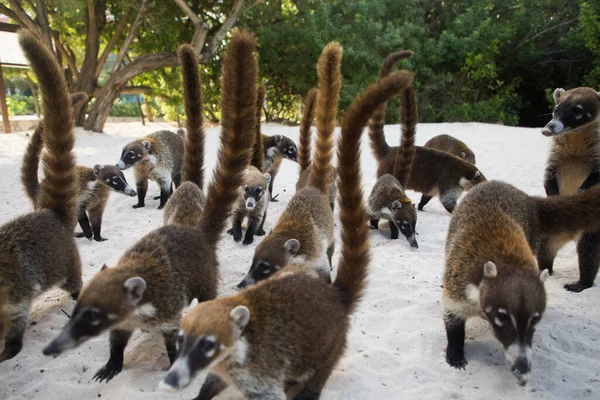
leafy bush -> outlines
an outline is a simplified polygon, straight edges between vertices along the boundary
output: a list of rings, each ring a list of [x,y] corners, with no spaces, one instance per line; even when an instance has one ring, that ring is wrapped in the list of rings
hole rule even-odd
[[[30,115],[35,113],[33,97],[29,96],[25,96],[17,94],[12,95],[7,95],[7,103],[9,115],[13,116],[20,115]]]
[[[139,116],[139,109],[136,102],[134,101],[127,102],[123,97],[121,97],[115,101],[109,113],[110,116],[119,117],[135,117]]]

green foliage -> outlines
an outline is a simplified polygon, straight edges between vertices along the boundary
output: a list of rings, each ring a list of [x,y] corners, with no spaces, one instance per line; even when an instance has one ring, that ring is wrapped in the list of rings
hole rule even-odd
[[[131,102],[131,101],[127,102],[124,98],[120,98],[114,102],[109,114],[110,116],[121,117],[135,117],[139,116],[139,109],[135,101]]]
[[[7,95],[7,103],[9,115],[13,116],[20,115],[30,115],[35,113],[33,98],[30,96],[25,96],[17,94]]]

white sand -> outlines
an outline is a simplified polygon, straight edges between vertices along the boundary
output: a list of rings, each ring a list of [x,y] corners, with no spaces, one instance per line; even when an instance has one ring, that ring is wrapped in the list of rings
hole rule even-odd
[[[467,327],[466,356],[469,362],[465,372],[452,369],[444,361],[445,333],[441,316],[441,283],[445,236],[450,216],[435,198],[419,216],[417,227],[420,249],[412,250],[404,239],[389,241],[389,231],[371,231],[373,253],[367,295],[354,316],[346,353],[330,378],[323,393],[323,399],[383,399],[402,398],[487,399],[514,398],[533,399],[600,398],[600,291],[597,286],[578,294],[567,293],[561,286],[578,278],[577,256],[572,244],[561,251],[555,266],[555,275],[546,282],[549,298],[547,311],[534,338],[533,372],[528,387],[519,387],[511,373],[499,344],[484,320],[473,320]],[[196,396],[204,377],[200,376],[183,392],[174,395],[158,391],[157,384],[164,376],[169,363],[161,336],[137,332],[126,349],[124,371],[108,384],[91,382],[93,375],[109,359],[107,333],[57,358],[43,357],[41,350],[66,323],[68,318],[60,311],[71,312],[75,303],[63,292],[56,290],[43,295],[33,307],[23,349],[17,357],[0,365],[0,399],[90,399],[100,397],[114,399],[190,399]],[[448,133],[466,142],[476,153],[478,165],[488,179],[504,179],[531,194],[543,195],[542,180],[548,140],[536,129],[523,129],[481,124],[419,124],[417,143],[422,144],[434,135]],[[161,224],[163,214],[156,210],[159,201],[147,200],[147,208],[136,210],[131,208],[137,199],[113,194],[104,215],[103,235],[110,240],[100,243],[78,239],[86,282],[106,263],[112,267],[124,251],[138,239]],[[0,135],[0,224],[30,210],[30,204],[22,193],[19,177],[19,166],[28,138],[22,134]],[[134,138],[168,125],[132,123],[106,126],[106,135],[77,130],[77,163],[92,166],[96,163],[117,163],[123,145]],[[222,280],[219,292],[230,295],[249,267],[256,242],[247,249],[225,234],[219,252]],[[265,228],[269,230],[293,194],[298,170],[296,163],[284,161],[274,186],[281,202],[271,203]],[[376,163],[369,150],[365,134],[362,155],[365,197],[375,182]],[[215,164],[219,128],[210,128],[207,141],[207,177]],[[266,134],[280,133],[297,140],[298,128],[267,125],[263,128]],[[388,143],[398,143],[398,126],[387,126]],[[147,197],[158,195],[158,187],[151,183]],[[126,171],[127,179],[134,186],[132,171]],[[420,194],[410,193],[413,201],[418,202]]]

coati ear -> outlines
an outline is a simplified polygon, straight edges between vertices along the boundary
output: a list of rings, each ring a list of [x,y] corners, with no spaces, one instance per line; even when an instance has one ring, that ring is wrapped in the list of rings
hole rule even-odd
[[[93,168],[94,174],[98,177],[104,168],[105,167],[99,164],[96,164]]]
[[[466,156],[466,154],[463,150],[460,154],[461,159],[462,158],[465,158]]]
[[[198,305],[199,303],[198,299],[196,298],[194,298],[191,302],[188,308],[191,309]]]
[[[105,271],[103,270],[108,269],[108,266],[106,264],[102,264],[104,265],[102,266],[100,271]]]
[[[560,97],[566,91],[562,88],[558,88],[554,90],[553,97],[556,104],[558,104]]]
[[[267,186],[267,188],[270,184],[271,180],[271,175],[269,173],[265,173],[264,176],[266,180]]]
[[[275,142],[278,144],[283,140],[283,136],[281,135],[275,135],[274,138],[275,138]]]
[[[297,254],[300,248],[300,242],[296,239],[288,239],[284,244],[285,249],[290,253],[293,255]]]
[[[479,170],[477,170],[474,175],[474,178],[477,178],[481,176],[481,174]]]
[[[539,276],[540,280],[544,283],[548,277],[549,275],[549,271],[546,269],[544,269],[540,274]]]
[[[392,207],[392,210],[396,210],[402,208],[402,203],[398,200],[394,200],[391,207]]]
[[[250,319],[250,311],[246,306],[240,305],[234,308],[230,313],[230,320],[234,327],[241,333],[244,329],[248,323]]]
[[[124,284],[125,295],[128,302],[132,305],[136,305],[141,299],[144,292],[146,288],[146,283],[144,279],[140,277],[133,277],[126,280]]]
[[[484,264],[484,278],[487,279],[492,279],[496,277],[497,275],[497,268],[495,264],[491,261],[489,261]]]
[[[142,143],[142,144],[147,151],[150,151],[151,147],[151,142],[147,140],[143,140]]]

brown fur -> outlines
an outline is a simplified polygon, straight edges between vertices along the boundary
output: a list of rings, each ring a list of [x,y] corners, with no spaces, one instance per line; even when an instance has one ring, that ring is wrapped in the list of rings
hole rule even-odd
[[[312,151],[311,147],[312,143],[312,133],[311,129],[315,116],[316,111],[315,109],[318,90],[316,89],[311,89],[308,93],[305,103],[302,117],[300,125],[299,143],[298,152],[298,161],[300,168],[300,174],[311,165],[311,157]]]
[[[213,398],[229,384],[236,386],[247,398],[276,399],[288,398],[317,399],[345,349],[350,315],[354,310],[363,290],[369,259],[368,230],[364,223],[365,210],[360,175],[360,135],[373,109],[410,83],[412,76],[401,72],[381,82],[379,86],[369,88],[350,108],[343,123],[338,149],[340,164],[340,210],[342,227],[343,249],[336,280],[333,285],[328,285],[304,273],[292,274],[279,273],[277,279],[270,279],[238,294],[203,303],[188,312],[182,322],[182,343],[180,355],[164,381],[164,385],[179,389],[188,385],[199,371],[210,367],[211,371],[202,388],[198,399]]]
[[[319,78],[319,88],[316,100],[316,122],[317,132],[316,149],[309,179],[309,184],[313,186],[325,194],[328,194],[328,186],[331,167],[331,162],[333,154],[333,134],[336,124],[336,118],[339,96],[339,92],[341,88],[341,71],[342,47],[336,42],[331,42],[324,49],[321,56],[318,61],[317,70]]]
[[[400,110],[400,117],[402,124],[402,128],[401,141],[399,151],[397,151],[394,171],[394,175],[403,187],[407,186],[411,173],[416,151],[415,147],[416,127],[418,120],[417,102],[414,88],[410,87],[404,90]]]
[[[256,41],[252,34],[235,30],[223,57],[222,93],[221,98],[222,120],[221,146],[218,156],[218,165],[214,173],[213,180],[209,185],[205,210],[197,230],[177,225],[164,226],[148,234],[123,254],[115,268],[104,269],[88,283],[79,298],[71,320],[60,335],[44,350],[44,354],[58,354],[64,350],[78,345],[91,336],[95,336],[110,328],[111,356],[107,364],[94,376],[98,380],[109,380],[121,371],[124,349],[135,327],[153,328],[162,331],[170,360],[174,360],[176,352],[175,345],[181,310],[194,298],[203,301],[216,297],[218,278],[217,244],[242,180],[242,173],[250,161],[254,130],[253,124],[256,99],[257,64],[255,55]],[[92,315],[99,322],[91,326]]]
[[[274,179],[278,173],[281,164],[284,158],[296,162],[297,160],[297,148],[295,143],[288,137],[281,135],[268,136],[263,134],[264,162],[262,172],[271,174],[271,179],[269,189],[271,200],[275,202],[278,195],[273,197],[273,191]]]
[[[373,113],[369,121],[369,136],[371,144],[371,148],[375,158],[379,161],[386,156],[387,152],[385,151],[388,147],[383,134],[384,128],[387,103],[384,103]],[[392,53],[386,57],[379,72],[378,81],[386,77],[392,72],[393,68],[398,61],[411,57],[413,55],[412,51],[406,50]]]
[[[592,88],[576,88],[565,92],[563,89],[556,89],[554,96],[556,104],[552,119],[541,132],[545,135],[552,137],[549,155],[545,173],[544,187],[548,196],[573,194],[590,188],[600,183],[600,95]],[[545,237],[541,240],[537,254],[540,267],[552,273],[554,259],[559,250],[567,243],[573,240],[577,241],[580,277],[578,282],[568,284],[564,287],[570,291],[579,292],[592,286],[600,265],[600,233],[581,231],[568,235],[556,236],[552,238]]]
[[[270,197],[268,189],[270,181],[270,175],[261,173],[255,166],[249,166],[244,176],[244,180],[241,185],[239,191],[238,199],[234,205],[232,216],[232,228],[227,232],[233,235],[234,242],[238,242],[242,240],[242,222],[246,217],[248,221],[248,225],[243,242],[244,246],[253,243],[254,235],[262,236],[266,233],[263,229]],[[249,207],[250,203],[254,207]],[[255,147],[255,154],[257,150]]]
[[[73,131],[71,110],[66,82],[53,54],[30,33],[21,33],[19,39],[20,44],[38,81],[42,98],[42,110],[45,117],[42,134],[47,150],[42,157],[45,180],[39,187],[39,210],[14,219],[0,227],[0,292],[4,292],[11,310],[10,328],[6,334],[3,351],[0,355],[0,362],[12,358],[21,350],[31,302],[41,293],[56,286],[76,295],[81,287],[81,262],[72,234],[75,225],[76,181],[73,147],[75,141]]]
[[[250,164],[257,168],[259,171],[263,171],[264,165],[264,151],[263,136],[261,132],[261,128],[262,108],[265,100],[266,92],[266,88],[260,84],[257,91],[256,115],[255,132],[255,136],[254,149],[252,159]]]
[[[433,137],[425,143],[424,147],[431,148],[449,153],[466,161],[473,164],[476,164],[475,154],[473,152],[465,143],[449,135],[444,134]]]
[[[198,226],[206,202],[206,198],[203,191],[204,177],[204,152],[205,132],[203,126],[202,110],[203,110],[201,89],[197,56],[193,48],[188,45],[182,45],[179,51],[179,58],[182,69],[184,104],[186,112],[186,120],[187,134],[182,135],[185,137],[182,174],[183,182],[169,199],[164,209],[163,216],[164,224],[177,224],[192,227]]]
[[[446,266],[444,276],[444,290],[445,318],[450,340],[456,330],[462,329],[464,336],[464,322],[470,317],[481,315],[490,320],[494,327],[498,307],[503,308],[516,317],[531,316],[537,312],[541,318],[545,308],[546,296],[534,254],[540,234],[552,236],[573,233],[583,229],[591,231],[600,229],[600,187],[572,196],[543,198],[530,196],[508,184],[496,181],[491,181],[478,186],[465,197],[454,213],[449,227],[446,245]],[[459,345],[449,347],[448,361],[452,366],[463,367],[465,363],[462,347],[463,338]],[[484,278],[484,266],[489,260],[496,265],[498,275],[494,278]],[[512,336],[497,331],[497,336],[506,349],[514,342],[516,333]],[[480,296],[468,293],[477,293],[473,288],[480,289]]]

